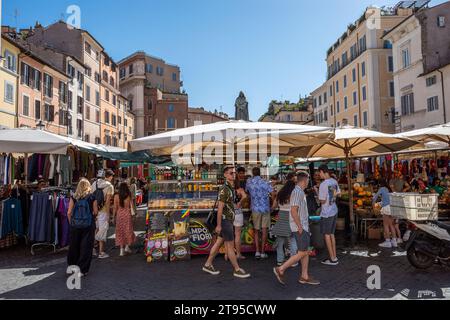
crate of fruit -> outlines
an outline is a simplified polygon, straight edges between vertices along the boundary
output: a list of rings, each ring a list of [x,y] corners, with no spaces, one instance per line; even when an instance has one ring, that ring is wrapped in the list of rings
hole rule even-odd
[[[396,218],[415,221],[432,220],[438,220],[438,194],[429,194],[407,193],[392,193],[390,196],[390,203],[391,215]]]

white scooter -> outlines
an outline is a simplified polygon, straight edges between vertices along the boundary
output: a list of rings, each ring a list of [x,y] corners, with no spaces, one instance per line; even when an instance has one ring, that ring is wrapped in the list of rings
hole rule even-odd
[[[417,269],[428,269],[435,263],[443,265],[450,266],[450,225],[436,221],[419,223],[414,221],[408,221],[412,232],[405,248],[407,252],[408,261]]]

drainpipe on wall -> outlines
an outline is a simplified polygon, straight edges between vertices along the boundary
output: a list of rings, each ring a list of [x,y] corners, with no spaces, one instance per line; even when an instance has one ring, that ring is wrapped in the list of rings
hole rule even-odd
[[[361,104],[361,95],[362,95],[361,91],[361,87],[360,70],[360,65],[358,62],[356,67],[357,77],[358,95],[358,117],[359,127],[362,127],[362,121]],[[367,93],[367,88],[366,90],[366,95]],[[381,129],[380,130],[381,132]]]
[[[16,66],[18,75],[16,77],[16,89],[15,96],[16,94],[15,105],[15,125],[14,123],[15,128],[19,128],[19,101],[20,97],[19,95],[20,75],[20,62],[18,61],[22,61],[19,58],[21,54],[20,52],[17,57],[17,62]],[[0,1],[0,6],[1,4],[1,0]]]
[[[440,73],[441,77],[442,96],[443,100],[443,106],[444,124],[448,123],[447,122],[446,107],[445,92],[444,77],[443,73],[440,69],[436,70]]]
[[[334,126],[336,129],[337,119],[337,115],[336,96],[335,83],[333,79],[332,83],[333,101],[333,108],[334,122]]]

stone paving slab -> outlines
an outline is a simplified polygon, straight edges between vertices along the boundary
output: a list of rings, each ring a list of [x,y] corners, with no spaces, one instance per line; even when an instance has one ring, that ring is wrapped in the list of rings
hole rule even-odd
[[[205,257],[195,257],[187,262],[147,264],[142,253],[135,254],[125,257],[118,257],[118,249],[110,249],[111,258],[102,260],[94,259],[90,273],[86,278],[82,278],[81,290],[67,290],[65,270],[66,272],[65,252],[55,253],[43,253],[32,258],[27,250],[23,249],[9,254],[5,251],[0,254],[0,299],[62,299],[66,300],[99,299],[151,300],[158,299],[216,299],[233,300],[256,299],[278,300],[313,299],[323,298],[330,299],[416,299],[420,296],[424,298],[450,298],[450,271],[438,265],[426,271],[419,271],[410,266],[405,256],[400,254],[394,255],[392,250],[361,250],[357,252],[340,249],[340,266],[322,266],[320,256],[311,259],[310,266],[311,274],[322,282],[320,286],[314,287],[297,284],[299,273],[299,267],[287,271],[288,287],[283,287],[278,284],[272,272],[275,260],[273,253],[268,260],[258,261],[250,256],[242,262],[242,267],[253,275],[250,279],[237,279],[232,276],[231,266],[221,256],[216,259],[215,267],[223,272],[218,276],[213,276],[200,271]],[[366,284],[368,276],[367,268],[372,265],[378,265],[381,270],[381,290],[369,290]]]

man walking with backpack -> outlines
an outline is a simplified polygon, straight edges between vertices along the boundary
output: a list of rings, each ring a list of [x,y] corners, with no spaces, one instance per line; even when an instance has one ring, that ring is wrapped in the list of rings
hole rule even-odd
[[[99,213],[97,219],[96,225],[97,227],[96,231],[95,238],[99,243],[99,254],[98,258],[102,259],[110,257],[105,251],[105,250],[109,226],[110,208],[111,200],[114,194],[114,188],[111,182],[114,177],[114,172],[108,169],[105,173],[104,169],[99,171],[97,177],[97,181],[92,185],[93,195],[96,200],[98,208]]]
[[[70,243],[67,261],[69,266],[78,266],[81,272],[80,276],[85,276],[89,270],[91,262],[94,244],[95,222],[95,217],[98,211],[97,207],[97,203],[91,192],[91,184],[84,178],[79,181],[74,197],[70,199],[68,211],[68,218],[70,225]]]

